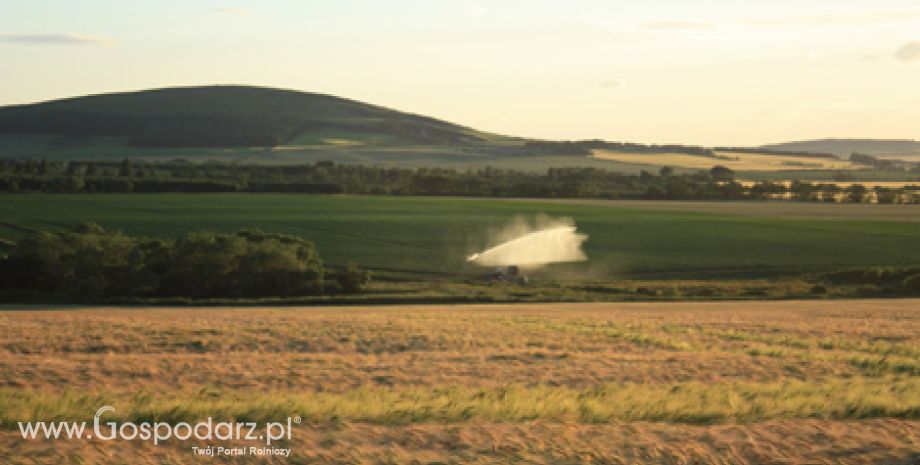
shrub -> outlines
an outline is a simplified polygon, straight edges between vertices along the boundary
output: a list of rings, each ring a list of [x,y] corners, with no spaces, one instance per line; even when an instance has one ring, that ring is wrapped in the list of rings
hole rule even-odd
[[[88,223],[68,232],[60,233],[40,232],[19,241],[4,261],[2,286],[14,289],[28,289],[43,292],[54,292],[91,297],[106,295],[124,295],[132,292],[130,283],[143,266],[143,258],[138,252],[132,239],[120,233],[106,233],[99,225]]]
[[[0,260],[0,288],[88,299],[117,296],[161,296],[203,298],[216,297],[282,297],[322,293],[324,269],[313,243],[297,237],[246,230],[233,233],[190,233],[175,241],[130,237],[120,232],[108,232],[98,225],[90,223],[62,233],[39,232],[18,242],[7,257]]]
[[[350,263],[345,267],[337,272],[336,279],[340,291],[344,293],[359,293],[365,285],[370,282],[370,273],[361,269],[354,263]]]
[[[918,273],[913,275],[906,278],[903,282],[903,288],[908,291],[915,292],[920,292],[920,273]]]

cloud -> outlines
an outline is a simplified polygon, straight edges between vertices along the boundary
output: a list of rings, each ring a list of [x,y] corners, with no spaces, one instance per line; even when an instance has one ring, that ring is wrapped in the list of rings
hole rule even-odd
[[[639,27],[644,30],[667,31],[683,31],[706,30],[710,30],[715,28],[715,24],[695,21],[686,21],[666,20],[664,21],[653,21],[641,23]]]
[[[244,16],[249,14],[249,10],[244,8],[232,7],[219,7],[212,10],[215,13],[226,15],[233,15]]]
[[[68,45],[99,46],[108,45],[112,43],[108,38],[73,34],[0,34],[0,41],[4,42],[31,45]]]
[[[895,52],[895,58],[903,62],[907,62],[920,60],[920,41],[912,41],[905,44]]]
[[[624,81],[617,79],[609,79],[599,83],[600,87],[607,88],[616,88],[625,87],[626,83]]]

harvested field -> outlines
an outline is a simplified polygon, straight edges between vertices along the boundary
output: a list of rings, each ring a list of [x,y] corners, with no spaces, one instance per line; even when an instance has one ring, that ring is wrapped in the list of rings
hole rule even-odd
[[[694,169],[702,169],[707,170],[717,165],[724,166],[736,171],[790,171],[807,169],[814,170],[843,170],[866,169],[867,167],[844,160],[831,158],[798,156],[792,155],[762,154],[741,152],[717,151],[715,157],[677,153],[640,153],[620,152],[608,150],[595,150],[593,154],[594,158],[624,163],[639,164],[645,164],[653,166],[667,166]]]
[[[84,440],[48,441],[21,439],[17,421],[88,421],[100,405],[114,405],[117,421],[191,421],[213,416],[216,420],[274,421],[293,414],[305,420],[282,447],[292,447],[296,463],[726,463],[751,464],[774,463],[915,463],[920,455],[920,300],[564,304],[256,309],[128,308],[7,309],[0,314],[0,446],[12,463],[189,463],[194,442],[173,441],[157,446],[142,442]],[[263,456],[256,463],[288,463]],[[227,463],[249,463],[242,458],[225,458]]]

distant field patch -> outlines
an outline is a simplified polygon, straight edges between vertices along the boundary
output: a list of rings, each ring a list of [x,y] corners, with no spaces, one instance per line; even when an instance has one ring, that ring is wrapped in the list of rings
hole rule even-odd
[[[595,158],[621,162],[685,168],[692,169],[709,169],[717,165],[725,166],[736,171],[779,171],[808,169],[813,170],[844,170],[865,169],[866,167],[842,160],[817,157],[787,156],[771,154],[759,154],[724,151],[717,151],[715,157],[674,153],[653,154],[621,152],[606,150],[597,150],[593,153]]]

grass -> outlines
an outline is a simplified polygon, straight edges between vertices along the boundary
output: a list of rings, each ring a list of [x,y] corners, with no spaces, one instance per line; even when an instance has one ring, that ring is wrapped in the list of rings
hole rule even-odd
[[[311,423],[356,422],[385,425],[400,425],[417,423],[514,422],[539,421],[592,423],[607,423],[621,421],[647,421],[696,424],[814,418],[841,420],[876,418],[920,419],[920,379],[883,377],[874,379],[862,378],[816,382],[794,380],[772,383],[707,383],[691,382],[648,386],[643,384],[608,384],[587,388],[515,385],[489,389],[462,386],[406,389],[360,388],[340,393],[316,392],[284,392],[254,393],[207,389],[192,393],[121,393],[117,395],[96,395],[67,391],[51,396],[40,391],[0,390],[0,422],[8,427],[24,421],[91,421],[95,410],[102,405],[114,405],[117,413],[104,418],[135,422],[197,422],[210,416],[218,420],[265,423],[284,420],[287,416],[296,415]]]
[[[857,218],[788,218],[776,216],[734,216],[733,209],[755,209],[769,204],[725,204],[725,214],[659,210],[592,204],[477,199],[272,195],[90,195],[19,194],[0,196],[0,239],[12,240],[37,230],[60,230],[89,220],[136,235],[175,237],[192,230],[228,231],[248,227],[297,235],[315,241],[323,258],[331,265],[341,265],[351,260],[381,272],[409,273],[429,279],[478,275],[481,271],[464,263],[466,255],[492,244],[492,236],[517,217],[531,219],[539,215],[573,218],[580,230],[591,236],[584,247],[590,260],[585,264],[554,267],[550,279],[664,278],[773,277],[852,267],[875,266],[906,266],[920,262],[920,249],[903,246],[920,239],[920,223],[861,220]],[[810,205],[817,217],[822,215],[831,206]]]

